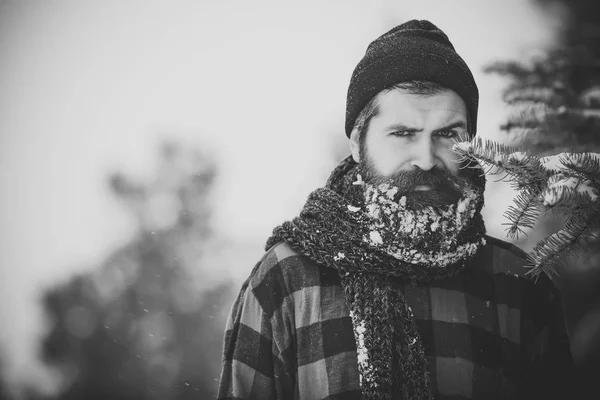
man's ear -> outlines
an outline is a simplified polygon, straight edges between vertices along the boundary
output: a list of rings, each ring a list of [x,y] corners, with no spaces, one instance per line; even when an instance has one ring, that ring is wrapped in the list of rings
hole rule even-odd
[[[360,151],[359,136],[358,129],[353,129],[350,136],[349,143],[351,154],[355,162],[358,163],[360,162]]]

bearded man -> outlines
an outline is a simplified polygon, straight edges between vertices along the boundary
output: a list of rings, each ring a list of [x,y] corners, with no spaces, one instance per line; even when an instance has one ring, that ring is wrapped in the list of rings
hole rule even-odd
[[[345,128],[352,154],[335,169],[324,187],[312,192],[299,216],[276,227],[266,246],[266,252],[241,289],[226,327],[222,373],[219,391],[219,399],[467,399],[549,398],[567,377],[571,359],[560,294],[547,278],[534,283],[527,276],[525,253],[506,242],[487,236],[481,213],[485,181],[481,167],[458,159],[451,146],[474,137],[477,121],[478,89],[470,71],[445,34],[431,22],[413,20],[394,28],[371,43],[352,75],[348,91]]]

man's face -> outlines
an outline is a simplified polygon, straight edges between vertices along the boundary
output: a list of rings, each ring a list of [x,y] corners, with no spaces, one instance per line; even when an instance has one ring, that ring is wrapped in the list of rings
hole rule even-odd
[[[409,94],[403,91],[395,90],[378,95],[379,112],[371,120],[362,146],[355,131],[351,134],[350,142],[353,158],[359,162],[364,181],[376,184],[390,181],[399,188],[399,195],[406,195],[408,200],[416,206],[441,205],[456,202],[462,194],[460,187],[466,184],[465,178],[461,178],[461,164],[456,153],[451,150],[453,144],[467,139],[467,113],[464,101],[453,91],[449,90],[428,96]]]

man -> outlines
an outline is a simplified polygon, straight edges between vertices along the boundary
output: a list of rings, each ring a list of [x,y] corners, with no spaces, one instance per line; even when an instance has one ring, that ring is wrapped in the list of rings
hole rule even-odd
[[[333,171],[325,187],[312,192],[298,217],[276,228],[267,243],[267,251],[243,285],[226,328],[222,374],[219,391],[219,399],[312,399],[549,398],[566,378],[571,361],[560,295],[548,279],[535,283],[528,279],[524,252],[507,243],[487,236],[481,214],[485,181],[481,168],[458,158],[451,146],[474,137],[477,122],[478,90],[468,66],[456,52],[446,35],[431,22],[412,20],[393,29],[372,42],[352,75],[347,97],[346,128],[352,154]]]

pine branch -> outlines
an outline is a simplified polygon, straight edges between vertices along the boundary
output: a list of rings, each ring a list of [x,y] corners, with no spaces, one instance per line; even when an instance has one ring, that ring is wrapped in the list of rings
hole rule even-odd
[[[558,275],[557,271],[563,264],[565,259],[575,256],[577,252],[583,250],[585,240],[594,232],[587,220],[588,216],[584,213],[577,213],[569,218],[566,223],[564,228],[537,243],[533,250],[529,253],[528,258],[531,269],[528,273],[537,279],[540,273],[545,273],[550,277],[553,275]],[[597,213],[596,218],[600,217]]]
[[[514,85],[504,91],[503,98],[506,103],[529,102],[543,103],[551,106],[560,104],[562,101],[564,96],[558,93],[555,88],[539,86],[532,86]]]
[[[597,191],[589,180],[582,180],[577,177],[569,177],[562,174],[558,174],[553,176],[549,179],[548,184],[541,194],[540,197],[545,207],[554,207],[560,205],[577,205],[581,207],[587,207],[593,205],[598,198]]]
[[[537,278],[541,272],[550,276],[557,273],[564,260],[582,250],[585,241],[592,235],[597,235],[600,227],[600,153],[566,153],[540,158],[524,150],[477,138],[471,142],[456,143],[453,148],[463,160],[474,161],[488,166],[488,170],[496,174],[504,174],[504,178],[512,182],[519,192],[504,215],[508,220],[507,236],[513,238],[533,227],[542,215],[560,210],[567,218],[564,228],[557,232],[538,242],[528,257],[532,269],[530,273]]]
[[[506,116],[506,122],[500,126],[500,129],[507,130],[513,127],[523,127],[528,128],[535,127],[539,127],[546,124],[546,121],[549,115],[552,111],[552,108],[543,102],[531,101],[520,101],[509,105],[508,112]]]
[[[511,147],[486,139],[477,138],[470,142],[463,142],[455,145],[453,148],[459,155],[464,160],[470,159],[477,162],[498,167],[493,169],[494,174],[507,174],[510,181],[514,182],[517,188],[522,187],[528,187],[540,192],[551,173],[543,166],[538,157],[529,153],[526,149],[517,147]]]
[[[572,189],[561,187],[547,187],[540,196],[540,199],[544,207],[556,209],[560,209],[564,212],[573,208],[575,204],[579,207],[592,207],[597,196],[593,195],[590,195],[588,191],[580,191],[576,189]]]
[[[525,77],[530,75],[532,71],[522,65],[515,62],[495,62],[490,64],[484,68],[484,73],[494,73],[502,76],[521,77]]]
[[[541,130],[547,130],[554,126],[564,125],[566,122],[571,126],[584,126],[589,125],[591,121],[600,120],[600,109],[590,108],[559,106],[554,106],[541,101],[527,100],[529,101],[519,101],[509,104],[504,123],[500,125],[500,129],[506,131],[516,128],[522,128],[537,132]]]
[[[511,137],[513,142],[518,138],[519,140],[516,142],[522,142],[526,139],[529,139],[540,133],[541,131],[540,127],[536,126],[528,127],[519,126],[513,125],[515,126],[506,126],[500,129],[506,131],[509,136]]]
[[[600,153],[562,153],[558,155],[558,162],[563,165],[560,172],[567,174],[571,171],[594,180],[600,175]],[[549,164],[553,160],[552,156],[539,160],[543,163]]]
[[[511,238],[518,238],[519,234],[526,234],[524,228],[532,230],[542,211],[539,202],[539,192],[522,191],[513,201],[514,205],[510,206],[504,215],[510,222],[502,225],[508,225],[507,232],[507,236]]]

